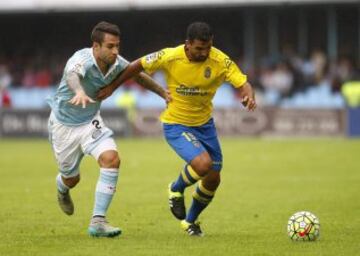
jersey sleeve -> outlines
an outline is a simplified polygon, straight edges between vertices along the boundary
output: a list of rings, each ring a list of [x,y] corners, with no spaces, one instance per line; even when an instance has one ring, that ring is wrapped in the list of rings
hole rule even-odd
[[[243,74],[236,64],[229,58],[225,58],[225,81],[230,83],[231,84],[236,88],[238,88],[245,84],[247,81],[247,76]]]
[[[79,75],[79,76],[83,78],[85,76],[86,72],[89,68],[90,67],[89,62],[90,64],[90,58],[86,56],[84,56],[80,54],[76,54],[70,58],[67,63],[65,69],[65,73],[67,74],[71,73],[75,73]]]
[[[160,69],[164,69],[164,65],[169,54],[169,49],[164,49],[150,54],[149,54],[141,58],[141,63],[144,69],[147,73],[151,74]]]

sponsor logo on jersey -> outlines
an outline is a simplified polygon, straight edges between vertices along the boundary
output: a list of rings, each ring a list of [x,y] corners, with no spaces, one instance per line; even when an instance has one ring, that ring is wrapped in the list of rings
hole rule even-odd
[[[184,85],[180,85],[180,86],[176,88],[176,92],[181,95],[186,96],[204,96],[208,95],[208,92],[203,90],[198,87],[188,87]]]
[[[229,69],[232,63],[233,63],[231,59],[227,58],[225,60],[225,66],[228,70]]]
[[[146,64],[147,62],[148,64],[156,61],[161,59],[164,54],[164,52],[162,51],[158,51],[160,52],[156,52],[148,55],[145,57]]]

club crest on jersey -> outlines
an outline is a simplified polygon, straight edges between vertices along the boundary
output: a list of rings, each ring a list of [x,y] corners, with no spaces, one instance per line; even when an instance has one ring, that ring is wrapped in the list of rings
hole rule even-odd
[[[205,71],[204,72],[204,77],[208,79],[209,78],[211,77],[211,71],[210,67],[206,67]]]
[[[232,63],[231,59],[227,58],[225,60],[225,66],[228,70],[229,68],[230,67]]]

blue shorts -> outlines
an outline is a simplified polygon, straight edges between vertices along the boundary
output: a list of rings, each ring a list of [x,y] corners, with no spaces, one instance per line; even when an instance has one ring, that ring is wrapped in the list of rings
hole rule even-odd
[[[182,159],[189,163],[196,157],[207,150],[213,162],[213,166],[212,169],[219,172],[222,168],[222,154],[220,145],[217,136],[216,128],[212,118],[205,124],[200,126],[194,127],[186,126],[178,124],[168,124],[164,123],[163,126],[164,135],[168,143]]]

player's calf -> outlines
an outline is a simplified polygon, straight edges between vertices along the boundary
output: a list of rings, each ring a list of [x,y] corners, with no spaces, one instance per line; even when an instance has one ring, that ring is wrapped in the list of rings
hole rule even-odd
[[[207,176],[206,176],[202,179],[202,183],[203,187],[207,189],[208,190],[212,191],[216,191],[218,187],[219,186],[221,181],[220,172],[216,171],[210,171]]]
[[[186,217],[186,221],[190,223],[195,223],[201,213],[211,202],[215,194],[215,191],[211,191],[204,187],[203,182],[202,180],[201,182],[199,182],[197,187],[193,194],[193,200],[190,208],[188,212]]]

